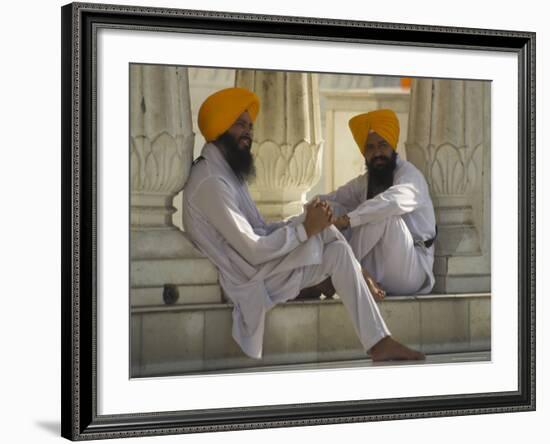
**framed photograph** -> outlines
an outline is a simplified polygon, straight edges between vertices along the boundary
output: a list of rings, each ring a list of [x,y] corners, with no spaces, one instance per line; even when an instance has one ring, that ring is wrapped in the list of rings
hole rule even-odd
[[[524,411],[535,409],[535,33],[184,10],[74,3],[62,9],[62,436],[77,440]],[[231,177],[221,188],[206,188],[204,177],[215,170]],[[366,186],[362,203],[352,205],[343,195],[358,184]],[[398,340],[399,352],[380,353],[376,336]],[[408,263],[406,244],[398,245],[401,231],[420,258]],[[313,211],[329,221],[313,234]],[[382,202],[402,199],[381,217]],[[413,186],[402,177],[405,170],[421,179]],[[250,244],[236,240],[232,223]],[[378,321],[381,333],[372,333],[369,326]],[[231,148],[248,154],[231,158]],[[335,243],[343,252],[331,257]]]

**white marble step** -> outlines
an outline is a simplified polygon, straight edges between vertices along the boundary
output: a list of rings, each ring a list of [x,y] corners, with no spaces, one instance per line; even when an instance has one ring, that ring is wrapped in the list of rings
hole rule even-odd
[[[167,298],[164,296],[165,292],[164,286],[157,286],[133,288],[129,291],[133,307],[155,307],[164,305],[165,300],[169,300],[172,304],[180,306],[187,306],[191,304],[216,304],[222,302],[222,295],[220,286],[217,283],[213,284],[189,285],[173,285],[172,287],[176,289],[176,297]]]
[[[231,337],[232,306],[227,304],[154,305],[132,308],[132,377],[152,376],[280,365],[293,365],[365,358],[365,354],[356,336],[345,308],[339,300],[309,301],[293,301],[277,306],[268,313],[264,338],[264,356],[260,361],[246,357]],[[456,294],[389,297],[378,305],[394,337],[410,346],[431,354],[490,351],[490,293]]]
[[[244,373],[294,371],[303,371],[350,368],[357,368],[399,366],[419,366],[447,364],[451,365],[458,364],[464,364],[491,361],[491,351],[479,351],[474,352],[435,354],[427,354],[425,360],[413,361],[402,361],[374,362],[369,358],[364,358],[348,360],[328,361],[294,364],[272,365],[231,369],[229,373]],[[228,370],[217,370],[203,371],[194,374],[229,374]]]

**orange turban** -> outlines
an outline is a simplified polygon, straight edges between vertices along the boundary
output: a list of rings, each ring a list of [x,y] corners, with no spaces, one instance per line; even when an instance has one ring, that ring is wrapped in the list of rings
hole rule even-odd
[[[364,155],[367,138],[370,131],[376,132],[380,136],[386,140],[392,147],[395,151],[398,142],[400,130],[399,121],[394,111],[387,109],[381,109],[354,116],[349,122],[349,126],[355,140],[362,154]]]
[[[259,99],[256,94],[246,89],[234,87],[221,90],[209,96],[203,103],[200,108],[198,116],[198,126],[206,141],[210,142],[217,139],[223,133],[230,128],[237,119],[243,112],[247,111],[254,122],[259,110]]]

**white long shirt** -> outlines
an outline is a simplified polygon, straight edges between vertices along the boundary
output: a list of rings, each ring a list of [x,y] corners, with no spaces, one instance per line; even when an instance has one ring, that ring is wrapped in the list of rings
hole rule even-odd
[[[333,192],[318,196],[323,200],[336,202],[346,210],[350,221],[351,228],[379,221],[392,216],[401,216],[415,241],[424,241],[435,237],[436,222],[433,205],[426,180],[420,171],[411,163],[398,157],[394,174],[393,185],[383,192],[367,201],[368,185],[368,172],[353,179]],[[430,291],[435,281],[433,273],[433,265],[434,247],[427,248],[417,243],[415,247],[428,278],[425,285],[420,292],[425,293]]]
[[[303,224],[303,214],[287,221],[267,224],[260,215],[249,193],[247,185],[236,177],[220,151],[214,144],[209,143],[204,146],[201,153],[202,159],[194,164],[183,192],[183,221],[185,229],[195,246],[213,262],[219,271],[220,283],[226,294],[234,304],[233,317],[233,337],[246,354],[254,358],[261,358],[265,317],[268,310],[275,304],[295,297],[299,294],[304,266],[320,264],[323,251],[323,243],[317,235],[308,239]],[[268,294],[264,281],[280,272],[285,274],[282,285]]]

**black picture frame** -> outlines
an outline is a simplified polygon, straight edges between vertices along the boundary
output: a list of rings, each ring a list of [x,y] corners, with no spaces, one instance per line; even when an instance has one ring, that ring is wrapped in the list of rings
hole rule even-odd
[[[78,3],[62,6],[62,75],[61,82],[62,98],[62,308],[62,436],[71,440],[97,439],[277,427],[526,411],[535,409],[535,33],[526,32],[335,20],[331,19],[274,16]],[[361,43],[392,44],[441,48],[512,52],[517,55],[519,68],[518,197],[518,265],[518,391],[380,400],[351,401],[184,411],[156,412],[102,416],[97,414],[96,345],[96,209],[95,91],[93,85],[96,31],[97,27],[152,30]]]

